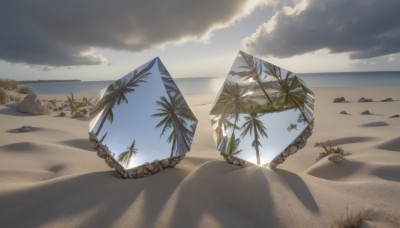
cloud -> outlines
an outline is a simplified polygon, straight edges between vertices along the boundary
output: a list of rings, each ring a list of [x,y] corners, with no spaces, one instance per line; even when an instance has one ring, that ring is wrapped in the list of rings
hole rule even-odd
[[[396,53],[400,53],[400,1],[396,0],[389,0],[385,1],[377,0],[297,0],[293,6],[282,7],[269,21],[261,25],[252,35],[245,38],[242,43],[246,50],[254,54],[284,58],[316,51],[323,49],[327,50],[331,53],[350,53],[350,59],[364,59]]]
[[[251,13],[254,8],[270,0],[167,0],[135,1],[123,0],[119,1],[101,0],[71,0],[65,1],[43,0],[39,1],[31,0],[20,1],[4,0],[0,9],[0,27],[2,31],[0,38],[0,59],[10,62],[55,66],[93,65],[105,62],[105,57],[93,51],[95,47],[132,51],[140,51],[169,43],[181,42],[189,40],[198,40],[208,36],[212,30],[228,26]]]

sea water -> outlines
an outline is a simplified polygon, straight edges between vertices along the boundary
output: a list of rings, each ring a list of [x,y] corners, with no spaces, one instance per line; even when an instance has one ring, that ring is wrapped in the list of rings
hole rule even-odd
[[[340,73],[310,73],[298,74],[298,76],[304,80],[309,87],[400,87],[400,71],[394,72],[362,72]],[[74,93],[97,94],[102,89],[114,81],[70,81],[68,82],[32,83],[19,85],[19,87],[24,86],[30,87],[36,94],[67,94]],[[202,78],[174,78],[175,81],[182,93],[187,95],[196,94],[213,94],[218,93],[226,77],[206,77]]]

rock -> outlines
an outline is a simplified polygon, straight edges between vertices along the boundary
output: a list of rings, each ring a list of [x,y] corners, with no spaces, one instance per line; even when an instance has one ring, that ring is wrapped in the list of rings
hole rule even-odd
[[[144,168],[141,166],[137,168],[137,176],[142,177],[144,173]]]
[[[344,110],[339,113],[341,114],[348,115],[348,113]]]
[[[107,156],[105,159],[105,161],[110,168],[114,168],[115,166],[115,162],[111,158]]]
[[[345,159],[342,155],[338,154],[333,154],[329,156],[328,159],[330,161],[336,164],[338,164],[342,163]]]
[[[11,95],[9,95],[10,100],[11,102],[15,102],[15,97]]]
[[[371,115],[372,113],[371,114],[369,110],[366,110],[362,112],[359,114],[364,115]]]
[[[305,147],[306,143],[300,143],[298,146],[299,149],[303,149]]]
[[[163,168],[167,168],[169,165],[169,160],[167,159],[163,159],[165,160],[161,160],[160,163]]]
[[[370,98],[366,98],[362,97],[357,101],[362,103],[363,102],[370,102],[374,101]]]
[[[153,173],[156,172],[156,168],[151,164],[150,164],[146,166],[146,170],[147,169],[151,172]]]
[[[293,154],[297,152],[298,151],[298,147],[293,145],[292,147],[291,145],[289,152],[290,150],[290,154]]]
[[[169,164],[169,167],[174,167],[178,164],[174,161],[171,161]]]
[[[397,115],[390,116],[390,118],[399,118],[400,116],[400,115],[396,114]]]
[[[21,133],[25,132],[28,132],[33,130],[34,129],[30,126],[21,126],[23,127],[19,128],[19,132],[23,132]]]
[[[59,117],[65,117],[67,115],[63,112],[61,112],[56,116]]]
[[[4,89],[0,87],[0,104],[5,104],[9,102],[10,102],[10,97],[7,91]]]
[[[236,159],[233,161],[234,166],[235,165],[240,165],[240,161]]]
[[[18,107],[18,111],[25,113],[28,113],[34,115],[41,115],[48,114],[51,112],[50,111],[46,106],[42,105],[42,103],[35,93],[34,93],[27,95],[19,105]]]
[[[338,98],[334,98],[333,103],[338,103],[345,102],[346,101],[344,97],[336,97]]]
[[[80,111],[76,112],[70,117],[73,118],[81,118],[85,116],[80,112],[78,112]]]
[[[394,100],[391,98],[387,98],[380,101],[383,102],[390,102]]]

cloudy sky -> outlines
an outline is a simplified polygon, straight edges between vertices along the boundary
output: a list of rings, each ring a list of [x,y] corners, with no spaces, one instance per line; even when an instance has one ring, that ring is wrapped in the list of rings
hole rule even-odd
[[[116,79],[158,55],[174,77],[225,77],[239,49],[298,73],[309,72],[380,71],[400,70],[400,0],[285,0],[151,0],[147,1],[131,0],[110,1],[106,0],[71,0],[67,1],[47,0],[0,0],[2,2],[0,10],[0,78],[11,78],[19,80],[55,79],[108,80]]]

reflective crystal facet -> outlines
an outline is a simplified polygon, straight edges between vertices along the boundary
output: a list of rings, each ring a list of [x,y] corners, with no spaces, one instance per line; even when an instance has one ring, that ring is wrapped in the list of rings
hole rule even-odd
[[[217,148],[228,162],[241,165],[247,162],[274,167],[283,162],[287,156],[304,147],[307,139],[312,134],[313,122],[313,114],[314,94],[294,73],[240,51],[219,93],[211,110],[210,115],[213,130],[213,134]]]
[[[135,178],[153,174],[165,168],[175,166],[190,149],[197,124],[197,120],[187,104],[183,96],[159,58],[157,57],[101,90],[91,111],[92,120],[89,127],[90,140],[98,151],[98,155],[103,158],[110,166],[115,168],[124,178]]]

